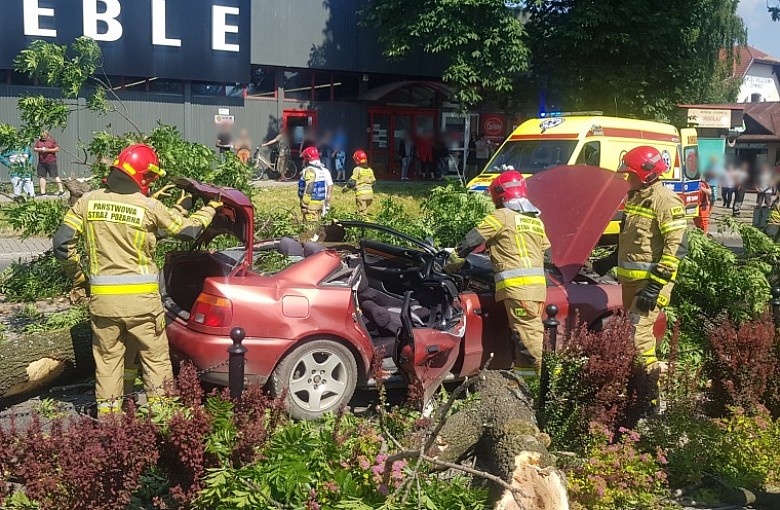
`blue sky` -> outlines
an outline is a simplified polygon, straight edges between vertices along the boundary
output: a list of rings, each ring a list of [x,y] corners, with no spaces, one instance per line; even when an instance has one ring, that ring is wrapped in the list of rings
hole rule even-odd
[[[773,22],[771,16],[767,10],[767,0],[741,0],[738,9],[739,14],[744,20],[748,30],[748,43],[756,48],[777,58],[780,58],[780,22]],[[768,0],[777,4],[780,4],[780,0]]]

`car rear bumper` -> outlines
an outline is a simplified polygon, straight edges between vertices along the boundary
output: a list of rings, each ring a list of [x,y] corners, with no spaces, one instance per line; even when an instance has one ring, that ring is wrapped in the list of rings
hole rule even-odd
[[[198,332],[188,328],[181,318],[173,318],[169,315],[166,331],[174,362],[191,361],[198,371],[207,371],[200,376],[202,380],[219,385],[228,385],[228,370],[227,363],[229,355],[227,350],[234,342],[227,336],[215,335]],[[295,342],[293,340],[246,337],[242,343],[247,349],[246,357],[245,380],[246,384],[256,384],[265,385],[277,364]]]

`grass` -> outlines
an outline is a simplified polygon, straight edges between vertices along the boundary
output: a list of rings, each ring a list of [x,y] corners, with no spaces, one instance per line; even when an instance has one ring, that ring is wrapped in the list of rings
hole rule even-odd
[[[442,181],[427,183],[405,182],[404,183],[389,181],[377,183],[374,188],[375,192],[374,203],[368,213],[378,211],[378,205],[384,197],[392,197],[394,201],[403,206],[404,210],[411,215],[420,215],[420,205],[423,198],[428,195],[431,189],[438,185],[442,185]],[[276,186],[259,189],[253,201],[258,218],[276,212],[290,211],[297,214],[299,209],[298,188],[296,183],[284,186]],[[333,193],[332,208],[349,213],[356,213],[355,196],[353,191],[341,192],[343,185],[335,183]]]

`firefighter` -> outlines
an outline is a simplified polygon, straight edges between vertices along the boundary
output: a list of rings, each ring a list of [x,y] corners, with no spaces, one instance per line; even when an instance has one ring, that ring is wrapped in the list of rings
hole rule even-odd
[[[304,165],[304,169],[300,178],[298,195],[300,199],[301,210],[304,222],[307,228],[305,236],[310,237],[312,232],[320,221],[327,197],[327,183],[321,171],[320,155],[318,149],[312,146],[303,150],[301,154]]]
[[[356,205],[359,215],[365,217],[368,209],[373,201],[373,186],[376,181],[375,175],[373,171],[368,165],[368,158],[366,152],[362,150],[357,150],[353,156],[353,160],[356,166],[349,181],[344,189],[354,189],[356,196]]]
[[[85,296],[89,293],[89,308],[93,333],[93,353],[96,364],[96,395],[99,417],[121,412],[126,345],[137,349],[141,359],[149,405],[153,405],[164,398],[164,383],[173,378],[167,338],[165,334],[165,318],[158,286],[158,269],[153,261],[158,235],[184,240],[193,240],[209,225],[222,203],[216,199],[187,218],[181,212],[193,199],[183,194],[177,209],[169,209],[149,194],[149,185],[164,175],[153,148],[139,143],[126,148],[113,163],[104,188],[85,194],[68,212],[53,242],[55,256],[62,261],[75,286],[76,293]],[[86,275],[82,272],[77,244],[83,234],[88,258]]]
[[[625,205],[618,250],[613,257],[598,261],[593,265],[596,271],[603,274],[616,265],[618,279],[622,286],[623,307],[628,312],[634,327],[634,343],[644,368],[644,374],[647,378],[645,384],[635,383],[641,392],[642,404],[652,409],[658,402],[658,383],[660,371],[656,353],[656,339],[653,332],[654,325],[661,311],[669,302],[679,265],[687,251],[687,222],[683,203],[676,193],[663,185],[659,177],[669,169],[659,151],[653,147],[643,146],[633,149],[624,155],[619,173],[626,173],[630,188]]]
[[[526,182],[521,173],[514,171],[507,171],[495,178],[490,185],[489,190],[497,209],[489,215],[465,237],[451,256],[446,269],[454,272],[464,265],[464,257],[484,243],[489,250],[495,274],[497,303],[503,301],[508,317],[513,339],[516,343],[515,364],[524,376],[534,376],[540,373],[542,360],[544,331],[542,319],[543,306],[546,300],[546,279],[544,269],[544,253],[550,246],[538,209],[528,200]]]

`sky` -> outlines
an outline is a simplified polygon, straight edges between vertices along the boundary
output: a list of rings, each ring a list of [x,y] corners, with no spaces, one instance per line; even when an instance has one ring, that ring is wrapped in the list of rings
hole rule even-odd
[[[767,10],[767,0],[741,0],[738,8],[738,12],[745,22],[748,30],[748,44],[774,57],[780,58],[780,22],[773,22],[770,14]],[[772,2],[780,6],[780,0],[768,0]]]

